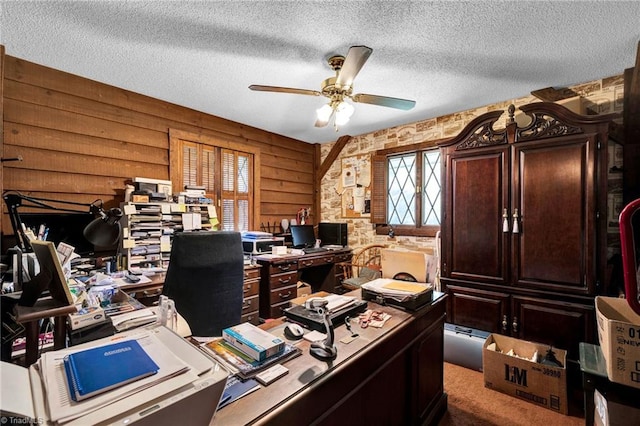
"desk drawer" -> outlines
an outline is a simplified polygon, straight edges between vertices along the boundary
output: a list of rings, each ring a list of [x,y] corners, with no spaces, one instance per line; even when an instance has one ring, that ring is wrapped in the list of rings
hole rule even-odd
[[[290,300],[297,297],[297,286],[294,282],[294,285],[277,289],[270,292],[270,304],[273,305],[278,304],[282,302]]]
[[[257,297],[247,297],[249,298],[244,298],[242,304],[242,313],[243,315],[254,311],[258,311],[259,307],[259,298]]]
[[[245,281],[254,279],[258,279],[260,276],[260,267],[245,267],[244,272],[244,279]]]
[[[257,280],[252,280],[254,281],[247,282],[245,281],[243,285],[243,295],[245,298],[258,295],[259,289],[259,281]]]
[[[336,254],[334,257],[334,261],[335,263],[346,262],[350,262],[352,258],[352,254],[350,253],[339,253],[341,254]]]
[[[297,283],[297,270],[289,273],[284,274],[272,275],[270,278],[270,290],[272,290],[290,285]]]
[[[256,326],[260,324],[258,312],[256,311],[254,312],[248,313],[241,316],[241,323],[248,322]]]
[[[269,264],[269,275],[279,274],[284,272],[288,272],[297,270],[298,266],[297,260],[294,260],[276,264]]]
[[[334,264],[334,255],[325,255],[327,256],[308,258],[298,260],[298,269],[302,269],[307,268],[314,266],[329,264]]]
[[[285,315],[284,314],[285,309],[289,308],[290,307],[290,303],[291,302],[287,301],[286,302],[280,303],[281,304],[271,306],[270,311],[270,317],[273,318],[279,318]]]

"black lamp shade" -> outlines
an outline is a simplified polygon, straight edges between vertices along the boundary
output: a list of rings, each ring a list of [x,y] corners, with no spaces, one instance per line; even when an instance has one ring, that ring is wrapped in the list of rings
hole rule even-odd
[[[120,236],[121,230],[121,226],[119,222],[111,223],[107,222],[104,218],[96,218],[86,226],[83,232],[84,237],[91,243],[96,246],[104,247],[108,247],[116,244]]]

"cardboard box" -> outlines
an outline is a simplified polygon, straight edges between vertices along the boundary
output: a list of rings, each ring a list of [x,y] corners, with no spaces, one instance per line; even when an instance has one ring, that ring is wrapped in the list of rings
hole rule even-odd
[[[568,414],[566,351],[561,349],[553,348],[556,358],[564,367],[557,367],[539,363],[523,358],[531,358],[536,351],[542,358],[551,347],[541,344],[517,339],[497,334],[489,334],[483,346],[483,374],[486,387],[515,397],[562,414]],[[496,344],[496,350],[487,349],[492,343]],[[506,354],[511,350],[521,358]]]
[[[309,284],[302,281],[298,281],[297,286],[297,297],[299,297],[312,294],[311,293],[311,287]]]
[[[89,307],[80,309],[77,313],[69,314],[69,325],[72,330],[75,330],[105,321],[106,315],[103,308],[99,307]]]
[[[640,316],[633,311],[626,300],[621,298],[597,296],[595,300],[598,335],[601,348],[604,356],[607,369],[607,375],[610,381],[634,387],[640,389]]]

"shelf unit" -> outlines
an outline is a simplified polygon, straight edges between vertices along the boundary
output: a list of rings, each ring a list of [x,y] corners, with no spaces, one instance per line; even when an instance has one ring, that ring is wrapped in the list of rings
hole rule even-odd
[[[215,208],[211,205],[199,204],[183,204],[167,202],[126,202],[120,206],[124,213],[121,220],[122,230],[120,251],[125,259],[124,267],[158,268],[167,269],[169,262],[172,238],[175,232],[195,229],[212,230],[216,228],[211,223],[209,210]]]

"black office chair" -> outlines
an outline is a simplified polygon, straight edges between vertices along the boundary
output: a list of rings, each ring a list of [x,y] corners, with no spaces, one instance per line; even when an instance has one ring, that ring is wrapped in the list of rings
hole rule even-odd
[[[240,323],[243,297],[243,276],[244,260],[240,232],[218,231],[207,231],[205,232],[187,232],[177,233],[173,239],[170,260],[163,289],[163,294],[174,300],[178,313],[184,317],[194,336],[221,336],[223,329]]]

